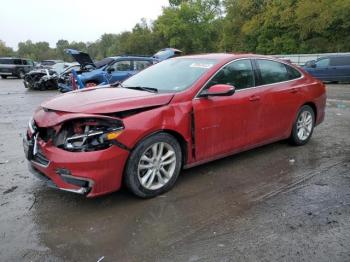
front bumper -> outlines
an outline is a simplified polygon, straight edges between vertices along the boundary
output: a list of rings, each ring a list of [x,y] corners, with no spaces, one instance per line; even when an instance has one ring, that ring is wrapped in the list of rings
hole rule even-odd
[[[55,184],[52,181],[49,177],[42,173],[37,169],[35,168],[33,164],[29,164],[28,167],[29,171],[37,178],[41,180],[47,184],[47,186],[52,188],[57,189],[64,191],[80,194],[84,195],[88,194],[91,189],[91,187],[81,187],[78,189],[74,189],[60,188]]]
[[[118,190],[121,186],[123,171],[129,152],[114,145],[104,150],[89,152],[68,152],[42,140],[38,139],[36,154],[32,154],[29,158],[30,164],[30,170],[38,177],[46,182],[48,186],[62,190],[85,195],[88,197],[93,197],[109,193]],[[23,142],[25,149],[30,142],[25,138]],[[32,150],[33,146],[29,146],[25,151]]]

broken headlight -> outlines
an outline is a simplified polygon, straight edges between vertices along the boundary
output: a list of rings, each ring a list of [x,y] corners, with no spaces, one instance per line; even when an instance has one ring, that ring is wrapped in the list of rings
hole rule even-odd
[[[121,121],[108,120],[102,119],[82,119],[72,121],[63,125],[58,135],[55,140],[55,145],[68,151],[79,152],[85,152],[101,150],[105,149],[111,146],[116,138],[123,132],[124,128]]]

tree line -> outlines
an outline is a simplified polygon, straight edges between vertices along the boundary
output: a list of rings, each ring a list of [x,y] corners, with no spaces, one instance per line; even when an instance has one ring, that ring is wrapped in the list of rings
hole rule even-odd
[[[104,34],[94,42],[70,42],[66,40],[58,40],[55,48],[51,48],[47,42],[40,42],[34,43],[30,40],[18,43],[18,50],[15,51],[0,40],[0,56],[17,56],[31,58],[38,61],[45,59],[63,59],[69,62],[71,58],[64,53],[64,49],[71,48],[87,52],[95,59],[99,59],[120,54],[141,54],[150,55],[164,47],[173,47],[182,50],[185,54],[194,53],[217,52],[250,52],[264,54],[314,53],[323,52],[345,52],[350,51],[350,0],[319,0],[315,1],[305,0],[169,0],[169,6],[164,8],[162,14],[155,20],[149,23],[144,19],[137,23],[131,31],[127,31],[117,34]]]

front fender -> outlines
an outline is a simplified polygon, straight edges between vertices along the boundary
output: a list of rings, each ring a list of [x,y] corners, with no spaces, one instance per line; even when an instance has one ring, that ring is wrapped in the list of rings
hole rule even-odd
[[[133,148],[145,138],[155,133],[162,131],[173,132],[181,136],[186,143],[189,150],[192,146],[191,131],[191,121],[192,106],[190,102],[185,102],[174,105],[172,104],[153,109],[144,111],[134,115],[124,118],[123,121],[125,129],[123,133],[118,138],[117,140],[129,148]]]

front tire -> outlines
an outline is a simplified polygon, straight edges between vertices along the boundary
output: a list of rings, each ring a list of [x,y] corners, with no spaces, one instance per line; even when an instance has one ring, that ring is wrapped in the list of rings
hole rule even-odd
[[[3,79],[6,79],[8,77],[5,75],[1,75],[2,80]]]
[[[25,75],[24,71],[19,71],[18,76],[18,78],[22,79],[26,76]]]
[[[293,126],[292,132],[290,138],[290,142],[293,144],[298,146],[306,144],[310,139],[312,135],[315,123],[315,114],[313,110],[310,106],[306,105],[303,105],[298,112],[296,120]]]
[[[130,155],[125,170],[125,184],[133,194],[142,198],[151,198],[163,193],[171,189],[175,183],[179,175],[182,164],[182,153],[180,145],[174,137],[166,133],[158,133],[147,138],[137,145]]]

